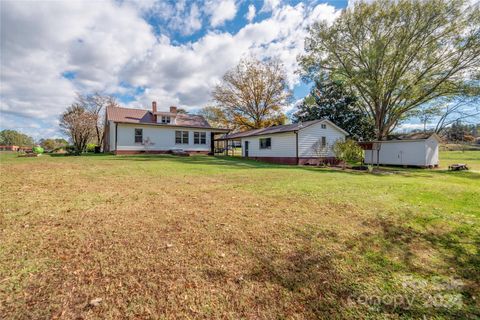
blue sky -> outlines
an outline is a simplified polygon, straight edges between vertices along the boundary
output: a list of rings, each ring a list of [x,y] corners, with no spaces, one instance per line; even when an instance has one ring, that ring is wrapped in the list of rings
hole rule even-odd
[[[301,82],[297,73],[297,55],[302,54],[306,28],[315,21],[323,20],[331,23],[348,4],[346,0],[317,1],[251,0],[203,0],[199,1],[131,0],[106,0],[102,1],[1,1],[1,47],[0,128],[20,130],[37,138],[62,136],[57,121],[63,110],[73,102],[77,93],[86,94],[96,92],[115,95],[123,106],[148,109],[154,99],[160,109],[167,109],[171,104],[193,111],[212,103],[211,91],[225,73],[245,57],[254,56],[260,59],[277,58],[281,60],[285,68],[289,85],[297,101],[308,93],[309,86]],[[292,111],[293,104],[284,109],[287,113]]]

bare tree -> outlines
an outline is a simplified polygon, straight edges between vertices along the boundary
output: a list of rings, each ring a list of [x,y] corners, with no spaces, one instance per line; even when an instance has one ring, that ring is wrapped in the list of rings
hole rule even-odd
[[[150,146],[153,146],[155,144],[151,139],[150,137],[145,138],[147,139],[143,139],[142,143],[143,147],[144,145],[145,151],[148,151]]]
[[[76,103],[84,107],[87,111],[91,113],[95,120],[94,128],[95,132],[97,146],[101,146],[103,143],[104,134],[103,136],[104,124],[104,112],[108,106],[119,106],[114,96],[107,95],[103,95],[97,92],[93,93],[95,94],[87,95],[77,94],[77,99]]]
[[[474,120],[475,118],[477,121],[480,114],[480,95],[475,96],[467,96],[459,97],[455,99],[446,99],[441,102],[441,114],[439,118],[435,127],[435,133],[442,133],[446,127],[450,126],[455,123],[462,121],[465,122],[470,119]]]
[[[96,119],[95,115],[90,112],[82,104],[75,103],[66,109],[66,111],[60,116],[60,126],[66,134],[70,137],[75,148],[75,153],[79,154],[85,151],[87,143],[93,138],[95,137],[95,129]]]
[[[322,141],[322,139],[319,139],[313,144],[311,148],[313,153],[315,154],[315,156],[318,160],[317,166],[321,164],[321,159],[324,157],[328,155],[329,146],[328,145],[326,142],[327,141]]]
[[[282,111],[282,107],[288,104],[291,97],[291,93],[288,89],[285,72],[282,66],[278,60],[260,61],[253,58],[241,60],[239,64],[234,68],[226,73],[221,84],[217,85],[212,94],[215,101],[218,105],[239,129],[252,129],[266,127],[278,124],[283,124],[286,118]]]

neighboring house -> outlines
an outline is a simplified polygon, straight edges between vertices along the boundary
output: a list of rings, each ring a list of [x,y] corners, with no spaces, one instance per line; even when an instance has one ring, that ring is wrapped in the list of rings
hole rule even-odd
[[[0,151],[12,151],[19,152],[23,151],[23,152],[27,151],[31,151],[33,149],[30,147],[23,146],[5,145],[0,145]]]
[[[417,133],[408,135],[394,136],[391,140],[381,141],[361,142],[360,144],[364,150],[366,164],[377,164],[377,158],[380,165],[397,165],[408,166],[431,167],[437,167],[439,164],[439,145],[441,141],[440,137],[436,134],[430,134]]]
[[[344,140],[348,133],[327,119],[321,119],[307,122],[286,125],[282,125],[259,129],[227,135],[224,139],[229,140],[240,140],[242,148],[242,157],[249,158],[267,162],[289,164],[316,164],[319,162],[337,163],[337,160],[332,150],[333,144],[338,140]]]
[[[198,115],[185,114],[177,113],[177,108],[172,106],[168,112],[157,111],[156,102],[152,102],[152,110],[133,109],[118,107],[108,107],[106,111],[106,116],[104,138],[104,151],[119,154],[152,153],[170,153],[176,151],[183,151],[189,153],[195,153],[206,154],[213,153],[213,143],[215,134],[224,134],[229,131],[225,129],[212,128],[202,116]]]
[[[0,150],[3,151],[19,151],[20,146],[8,145],[0,145]]]

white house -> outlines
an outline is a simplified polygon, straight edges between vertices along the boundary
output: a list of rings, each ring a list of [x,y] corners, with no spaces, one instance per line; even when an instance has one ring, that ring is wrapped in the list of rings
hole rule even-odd
[[[176,107],[170,107],[169,112],[158,112],[156,102],[152,102],[152,111],[141,109],[133,109],[118,107],[108,107],[106,111],[106,116],[104,136],[104,151],[119,154],[152,153],[170,153],[176,150],[181,150],[187,153],[197,153],[206,154],[213,153],[214,144],[213,143],[215,134],[224,134],[229,131],[225,129],[212,128],[202,116],[178,113]]]
[[[423,167],[437,167],[439,163],[439,144],[441,140],[437,134],[425,135],[419,133],[395,137],[393,140],[365,142],[360,143],[364,150],[365,164],[377,164],[377,157],[379,164],[386,165],[416,166]]]
[[[227,135],[224,139],[229,140],[240,140],[242,147],[242,157],[249,158],[268,162],[288,164],[317,164],[319,161],[333,163],[338,162],[332,150],[333,144],[338,140],[344,140],[348,133],[327,119],[321,119],[307,122],[286,125],[282,125],[259,129]]]

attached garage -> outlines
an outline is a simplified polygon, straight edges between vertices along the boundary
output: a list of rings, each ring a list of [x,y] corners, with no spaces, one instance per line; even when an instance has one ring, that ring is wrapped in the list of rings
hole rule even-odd
[[[398,136],[391,140],[381,141],[362,142],[360,143],[364,151],[364,160],[366,164],[395,165],[403,166],[434,167],[438,167],[439,163],[439,145],[441,140],[437,134],[426,135],[424,134],[409,134],[411,135]]]

